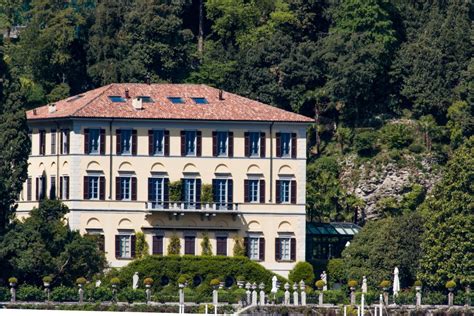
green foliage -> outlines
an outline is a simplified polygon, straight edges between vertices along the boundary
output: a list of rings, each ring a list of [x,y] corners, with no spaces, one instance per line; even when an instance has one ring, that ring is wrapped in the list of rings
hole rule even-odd
[[[417,287],[421,287],[423,285],[421,281],[420,280],[416,280],[414,283],[414,286]]]
[[[324,289],[323,288],[326,284],[326,282],[322,280],[319,280],[315,282],[315,286],[320,290]]]
[[[187,284],[189,283],[191,279],[189,275],[187,274],[183,274],[178,277],[177,282],[179,284]]]
[[[202,236],[201,246],[202,250],[202,255],[204,255],[209,256],[213,254],[212,251],[212,245],[211,245],[209,237],[207,233],[204,233]]]
[[[467,102],[463,101],[457,101],[452,104],[448,109],[447,114],[448,121],[447,126],[449,128],[450,132],[451,145],[455,148],[461,145],[463,141],[465,141],[467,137],[474,134],[474,114],[473,105]]]
[[[328,261],[327,267],[328,275],[330,275],[332,280],[344,284],[347,278],[347,277],[344,265],[343,259],[339,258],[333,258]]]
[[[315,277],[313,269],[313,267],[310,263],[306,262],[298,262],[289,273],[289,277],[288,277],[292,284],[293,283],[298,283],[302,280],[304,280],[306,285],[307,284],[312,284]]]
[[[78,293],[77,289],[64,286],[59,286],[53,288],[50,294],[50,299],[55,302],[66,302],[77,301],[78,299]]]
[[[445,287],[448,289],[454,289],[457,285],[455,281],[451,280],[450,280],[446,282]]]
[[[372,131],[362,131],[364,132],[357,133],[355,134],[354,143],[354,147],[357,152],[360,156],[366,157],[374,155],[374,154],[377,150],[377,141],[378,135],[376,132]]]
[[[472,208],[474,197],[472,184],[474,176],[474,139],[470,138],[464,145],[457,149],[446,167],[442,180],[437,184],[432,193],[432,197],[427,199],[421,208],[425,221],[425,231],[420,245],[423,252],[420,262],[420,268],[418,276],[427,286],[440,288],[449,280],[456,278],[462,283],[469,284],[474,282],[472,272],[474,268],[474,233],[472,229],[474,221],[474,215]]]
[[[169,198],[171,202],[180,202],[182,197],[182,185],[181,181],[175,181],[169,183]]]
[[[120,285],[120,279],[116,277],[115,277],[111,279],[110,282],[112,285]]]
[[[4,287],[0,287],[0,301],[5,302],[10,300],[11,299],[11,295],[9,289]]]
[[[233,238],[235,239],[234,240],[233,255],[237,257],[245,256],[246,251],[242,237],[237,236]]]
[[[136,253],[136,258],[141,258],[149,254],[149,247],[147,241],[146,243],[145,234],[142,232],[135,232],[136,240],[136,247],[135,245]]]
[[[42,281],[45,283],[51,283],[53,280],[54,279],[50,276],[46,276],[42,278]]]
[[[17,299],[21,301],[44,301],[45,297],[45,294],[43,290],[39,287],[34,286],[30,285],[24,285],[20,286],[17,292]]]
[[[93,285],[92,287],[86,289],[86,295],[96,302],[102,302],[111,301],[113,298],[113,294],[111,289],[107,287],[102,286],[97,288]]]
[[[211,287],[219,286],[220,282],[220,280],[216,278],[215,278],[211,280],[209,284],[210,284]]]
[[[144,282],[145,285],[153,285],[154,281],[153,278],[148,277],[146,278],[145,278],[143,282]]]
[[[402,149],[410,145],[413,141],[413,129],[404,124],[396,123],[394,124],[388,124],[383,127],[381,131],[381,138],[383,142],[387,144],[390,149]]]
[[[411,305],[415,303],[416,301],[416,293],[415,293],[412,291],[400,291],[397,296],[394,297],[394,300],[396,304],[403,305]]]
[[[181,245],[179,237],[177,235],[173,235],[172,237],[171,235],[170,241],[168,247],[168,255],[176,255],[180,254],[181,249]]]
[[[201,189],[201,202],[204,204],[209,204],[213,202],[213,198],[212,185],[210,184],[202,184]]]
[[[84,277],[80,277],[76,279],[76,284],[80,285],[84,285],[87,281]]]
[[[134,289],[130,287],[129,287],[122,289],[118,294],[118,301],[125,301],[129,303],[138,302],[145,302],[146,300],[146,295],[145,290],[141,289]]]
[[[14,277],[10,277],[8,280],[9,283],[13,283],[14,284],[18,283],[18,279]]]
[[[354,288],[358,286],[358,282],[355,280],[349,280],[347,284],[349,286],[347,287]]]
[[[380,282],[379,287],[383,289],[385,289],[390,288],[391,284],[390,281],[386,280],[384,280]]]

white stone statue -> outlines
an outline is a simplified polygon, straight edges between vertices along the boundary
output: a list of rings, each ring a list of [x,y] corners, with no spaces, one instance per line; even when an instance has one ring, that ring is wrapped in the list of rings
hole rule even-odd
[[[133,276],[133,288],[134,290],[138,288],[139,277],[138,272],[134,272],[136,273]]]
[[[275,276],[273,276],[272,281],[272,286],[271,293],[277,293],[278,289],[277,284],[277,277]]]
[[[367,285],[367,281],[366,276],[363,276],[362,287],[362,293],[367,293],[368,290]]]
[[[95,283],[95,287],[97,288],[101,286],[101,280],[97,280]]]
[[[328,287],[327,289],[327,275],[325,271],[324,270],[320,276],[320,278],[323,282],[324,281],[323,291],[327,291]]]

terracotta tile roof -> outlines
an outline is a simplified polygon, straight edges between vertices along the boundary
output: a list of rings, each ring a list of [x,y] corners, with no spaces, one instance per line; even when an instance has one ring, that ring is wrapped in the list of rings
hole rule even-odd
[[[205,85],[191,84],[150,84],[126,83],[122,84],[111,84],[91,91],[56,102],[56,111],[49,113],[48,104],[26,112],[28,120],[64,118],[108,118],[141,119],[198,120],[261,121],[299,122],[308,123],[313,122],[313,119],[268,105],[228,92],[223,92],[223,100],[219,100],[219,90]],[[150,103],[143,103],[143,110],[136,110],[132,105],[132,99],[140,96],[150,96],[154,102]],[[112,102],[109,97],[114,96],[124,97],[128,88],[130,98],[123,102]],[[173,104],[167,97],[183,97],[185,104]],[[209,104],[196,104],[191,97],[205,97]]]

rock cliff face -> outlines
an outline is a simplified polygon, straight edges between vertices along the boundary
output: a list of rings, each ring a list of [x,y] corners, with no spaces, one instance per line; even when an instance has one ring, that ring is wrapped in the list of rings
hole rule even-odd
[[[357,165],[355,156],[347,156],[342,165],[342,171],[340,180],[344,188],[350,193],[354,194],[365,202],[365,207],[358,216],[363,219],[369,219],[377,217],[377,202],[384,198],[392,197],[399,201],[401,200],[403,194],[414,184],[420,184],[429,193],[435,184],[440,178],[440,172],[436,161],[428,157],[418,158],[408,155],[403,155],[402,162],[386,161],[381,161],[376,159],[370,160]]]

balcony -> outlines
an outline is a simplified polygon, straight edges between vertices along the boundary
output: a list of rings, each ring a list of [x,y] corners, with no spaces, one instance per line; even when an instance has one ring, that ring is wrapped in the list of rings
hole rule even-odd
[[[183,213],[186,212],[191,212],[214,213],[221,212],[225,213],[234,212],[238,211],[239,203],[218,203],[214,202],[210,203],[194,202],[157,202],[147,201],[146,204],[146,210],[154,212],[154,211],[177,212]]]

